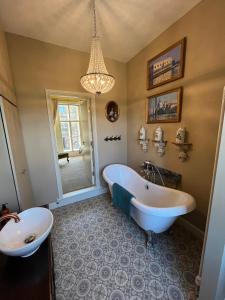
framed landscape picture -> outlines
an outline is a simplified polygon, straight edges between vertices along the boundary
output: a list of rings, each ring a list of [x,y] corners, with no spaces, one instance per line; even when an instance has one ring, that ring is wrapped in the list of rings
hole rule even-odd
[[[174,122],[180,122],[181,116],[182,91],[182,87],[174,89],[159,94],[153,95],[147,98],[146,111],[147,123],[160,123],[165,122],[163,123]]]
[[[148,61],[147,66],[147,89],[151,89],[172,81],[176,80],[184,76],[184,63],[185,57],[186,37],[171,46],[153,58]]]

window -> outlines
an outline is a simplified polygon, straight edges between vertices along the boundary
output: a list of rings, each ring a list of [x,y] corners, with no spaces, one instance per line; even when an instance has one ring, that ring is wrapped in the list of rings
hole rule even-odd
[[[80,128],[79,113],[79,109],[77,105],[71,104],[61,104],[59,105],[58,106],[58,110],[60,123],[62,138],[64,150],[64,152],[71,151],[78,151],[81,145]]]

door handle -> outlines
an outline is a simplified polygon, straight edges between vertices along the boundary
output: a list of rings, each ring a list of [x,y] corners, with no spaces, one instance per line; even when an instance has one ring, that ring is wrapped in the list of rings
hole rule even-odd
[[[25,175],[23,174],[25,174],[27,170],[25,169],[24,168],[21,172],[21,174]]]

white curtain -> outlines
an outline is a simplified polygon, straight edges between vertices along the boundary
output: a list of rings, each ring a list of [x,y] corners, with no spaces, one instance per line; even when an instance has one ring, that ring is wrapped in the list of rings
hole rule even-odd
[[[53,120],[54,124],[55,124],[58,111],[58,101],[56,100],[52,100],[53,108]]]

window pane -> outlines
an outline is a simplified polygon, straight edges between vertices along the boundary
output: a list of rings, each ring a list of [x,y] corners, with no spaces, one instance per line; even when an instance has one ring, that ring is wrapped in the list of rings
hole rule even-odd
[[[71,126],[72,144],[73,150],[77,150],[81,147],[80,130],[79,122],[71,122]]]
[[[69,122],[63,122],[59,123],[61,124],[61,129],[62,139],[63,143],[64,151],[69,151],[73,150],[71,148],[71,142],[70,133]]]
[[[59,117],[60,121],[69,121],[69,116],[68,105],[58,105],[58,107]]]
[[[79,116],[78,107],[77,105],[69,105],[70,113],[70,120],[73,121],[77,121],[79,120]]]

